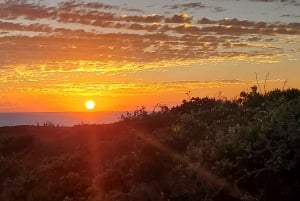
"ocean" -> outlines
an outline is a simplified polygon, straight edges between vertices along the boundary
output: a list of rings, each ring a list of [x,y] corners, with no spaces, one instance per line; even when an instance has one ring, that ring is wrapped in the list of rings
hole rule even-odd
[[[123,114],[126,112],[117,112],[112,112],[36,112],[32,113],[28,112],[20,113],[0,113],[0,127],[8,126],[29,125],[40,125],[49,124],[63,126],[72,126],[82,124],[104,124],[116,122],[120,119],[121,114]]]

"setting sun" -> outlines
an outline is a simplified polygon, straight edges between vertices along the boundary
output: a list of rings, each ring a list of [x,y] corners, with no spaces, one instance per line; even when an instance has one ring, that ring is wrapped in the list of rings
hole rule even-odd
[[[85,105],[86,109],[91,110],[93,110],[94,109],[96,105],[94,101],[93,100],[90,100],[86,101]]]

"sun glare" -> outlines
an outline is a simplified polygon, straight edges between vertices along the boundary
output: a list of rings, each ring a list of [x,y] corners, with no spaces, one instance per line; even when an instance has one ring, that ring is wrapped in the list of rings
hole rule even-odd
[[[96,105],[94,101],[92,100],[88,100],[87,102],[86,100],[85,106],[87,110],[93,110],[94,109]]]

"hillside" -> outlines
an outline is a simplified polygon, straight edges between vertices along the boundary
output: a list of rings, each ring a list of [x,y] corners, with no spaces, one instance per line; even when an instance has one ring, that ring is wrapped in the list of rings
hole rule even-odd
[[[237,100],[202,98],[193,98],[183,101],[181,105],[171,108],[163,106],[152,112],[147,112],[143,108],[132,113],[124,114],[119,122],[105,125],[81,125],[72,127],[38,126],[0,127],[0,200],[7,201],[143,201],[233,201],[237,200],[288,201],[300,200],[300,91],[296,89],[274,90],[260,95],[253,86],[251,92],[242,92]]]

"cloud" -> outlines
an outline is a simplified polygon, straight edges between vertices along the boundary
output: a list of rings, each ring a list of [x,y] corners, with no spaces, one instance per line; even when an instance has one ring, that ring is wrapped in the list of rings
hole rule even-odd
[[[151,66],[153,62],[161,63],[168,61],[183,63],[203,62],[206,58],[208,62],[212,58],[219,60],[236,57],[253,58],[263,57],[267,55],[276,57],[286,51],[284,47],[272,45],[267,43],[275,43],[279,35],[290,36],[296,36],[300,34],[300,23],[269,23],[261,21],[240,20],[235,18],[215,19],[203,18],[198,20],[193,16],[186,13],[178,13],[174,15],[152,14],[140,13],[133,9],[131,13],[128,9],[127,15],[122,15],[124,8],[120,6],[115,6],[99,3],[90,3],[71,1],[59,3],[56,8],[41,4],[34,4],[27,1],[7,1],[0,5],[0,53],[0,65],[25,64],[36,62],[41,63],[83,60],[100,61],[117,64],[133,63],[137,65],[146,64]],[[204,8],[204,4],[198,3],[176,4],[174,9],[179,7],[188,9],[198,7]],[[26,19],[20,21],[19,16]]]
[[[293,4],[297,2],[294,0],[250,0],[248,1],[257,2],[279,2],[284,3],[288,2],[289,3],[293,3]]]
[[[122,10],[130,12],[145,13],[144,12],[142,9],[130,8],[122,8]]]
[[[53,30],[50,26],[41,24],[35,24],[25,25],[18,23],[4,22],[0,21],[0,29],[5,30],[20,30],[25,31],[42,32],[51,32]]]
[[[84,24],[88,25],[97,23],[100,24],[99,22],[101,22],[101,24],[104,24],[108,22],[115,21],[116,19],[115,15],[111,13],[103,12],[93,12],[81,13],[77,11],[74,12],[68,13],[69,12],[60,13],[59,12],[57,21],[67,23],[73,23]]]
[[[113,97],[118,96],[147,95],[151,95],[159,93],[166,93],[170,92],[174,93],[183,93],[183,94],[187,91],[192,90],[212,88],[218,89],[219,88],[244,84],[248,84],[248,82],[244,80],[234,79],[229,79],[227,80],[211,80],[207,81],[191,80],[174,81],[166,82],[110,82],[88,81],[82,82],[80,81],[70,80],[66,82],[61,82],[59,83],[55,80],[49,80],[41,85],[41,82],[33,82],[23,81],[21,85],[21,83],[17,83],[12,87],[8,82],[5,92],[9,92],[12,91],[20,93],[28,93],[35,92],[44,93],[63,94],[67,96],[75,94],[74,92],[78,95],[86,95],[87,91],[89,95],[102,96],[109,96]]]
[[[211,20],[207,18],[203,17],[205,18],[203,18],[199,20],[198,19],[198,24],[216,24],[217,22],[218,21]]]
[[[183,4],[167,5],[163,6],[164,8],[175,9],[181,9],[185,10],[192,9],[197,9],[206,8],[206,7],[203,3],[199,2],[195,3],[187,3]]]
[[[121,16],[121,19],[119,20],[123,20],[129,22],[135,22],[152,23],[158,23],[163,21],[164,20],[164,16],[155,14],[150,14],[152,15],[140,16],[126,16],[128,15]]]
[[[83,17],[85,19],[81,21],[91,20],[95,20],[98,17],[108,20],[112,20],[114,15],[109,13],[113,10],[121,9],[117,6],[115,6],[99,3],[86,3],[73,1],[63,2],[59,3],[57,7],[48,7],[44,5],[34,3],[30,3],[24,0],[22,1],[8,1],[8,0],[0,4],[0,18],[5,19],[16,19],[20,17],[25,17],[23,18],[31,20],[44,19],[58,19],[65,22],[69,21],[70,22],[76,22],[76,21],[80,22]]]
[[[211,11],[218,12],[222,12],[227,10],[219,6],[209,6],[202,4],[204,3],[198,2],[193,2],[191,3],[176,4],[170,5],[166,5],[162,7],[165,8],[173,10],[177,10],[181,12],[185,11],[185,12],[190,10],[193,9],[198,9],[196,10],[202,9],[206,9],[208,8],[213,10]]]
[[[255,22],[250,21],[246,20],[239,20],[235,18],[233,19],[224,18],[226,19],[219,20],[218,23],[219,25],[223,25],[228,26],[226,25],[236,26],[247,27],[251,27],[255,25]]]
[[[248,41],[252,42],[256,41],[260,41],[262,39],[259,37],[252,37],[248,38]]]
[[[295,18],[300,18],[300,15],[293,15],[289,14],[285,14],[280,16],[282,17]]]
[[[53,18],[57,13],[56,9],[53,7],[47,7],[33,4],[29,4],[25,1],[8,1],[8,0],[1,3],[0,4],[0,18],[5,19],[15,19],[19,17],[24,17],[24,18],[32,20],[42,18]]]
[[[199,24],[212,24],[217,26],[207,26],[202,28],[201,31],[208,32],[212,32],[220,34],[238,34],[236,35],[245,34],[257,34],[266,35],[281,34],[285,34],[296,35],[300,33],[300,29],[299,25],[300,23],[294,23],[282,24],[276,23],[272,24],[268,24],[265,22],[257,22],[245,20],[231,19],[211,20],[207,18],[203,18],[199,20],[198,21]]]
[[[121,8],[118,6],[114,6],[97,2],[87,3],[81,2],[77,2],[74,0],[72,1],[63,2],[59,3],[59,10],[64,11],[70,12],[71,11],[82,9],[90,9],[97,10],[101,9],[108,10],[117,10]]]
[[[188,14],[183,13],[179,13],[177,14],[176,14],[169,18],[166,18],[165,21],[167,23],[191,23],[191,22],[193,18],[193,17],[188,15]]]
[[[246,1],[257,3],[257,2],[266,3],[281,3],[283,5],[300,6],[300,4],[299,0],[248,0]],[[239,0],[233,0],[236,1],[241,1]]]

